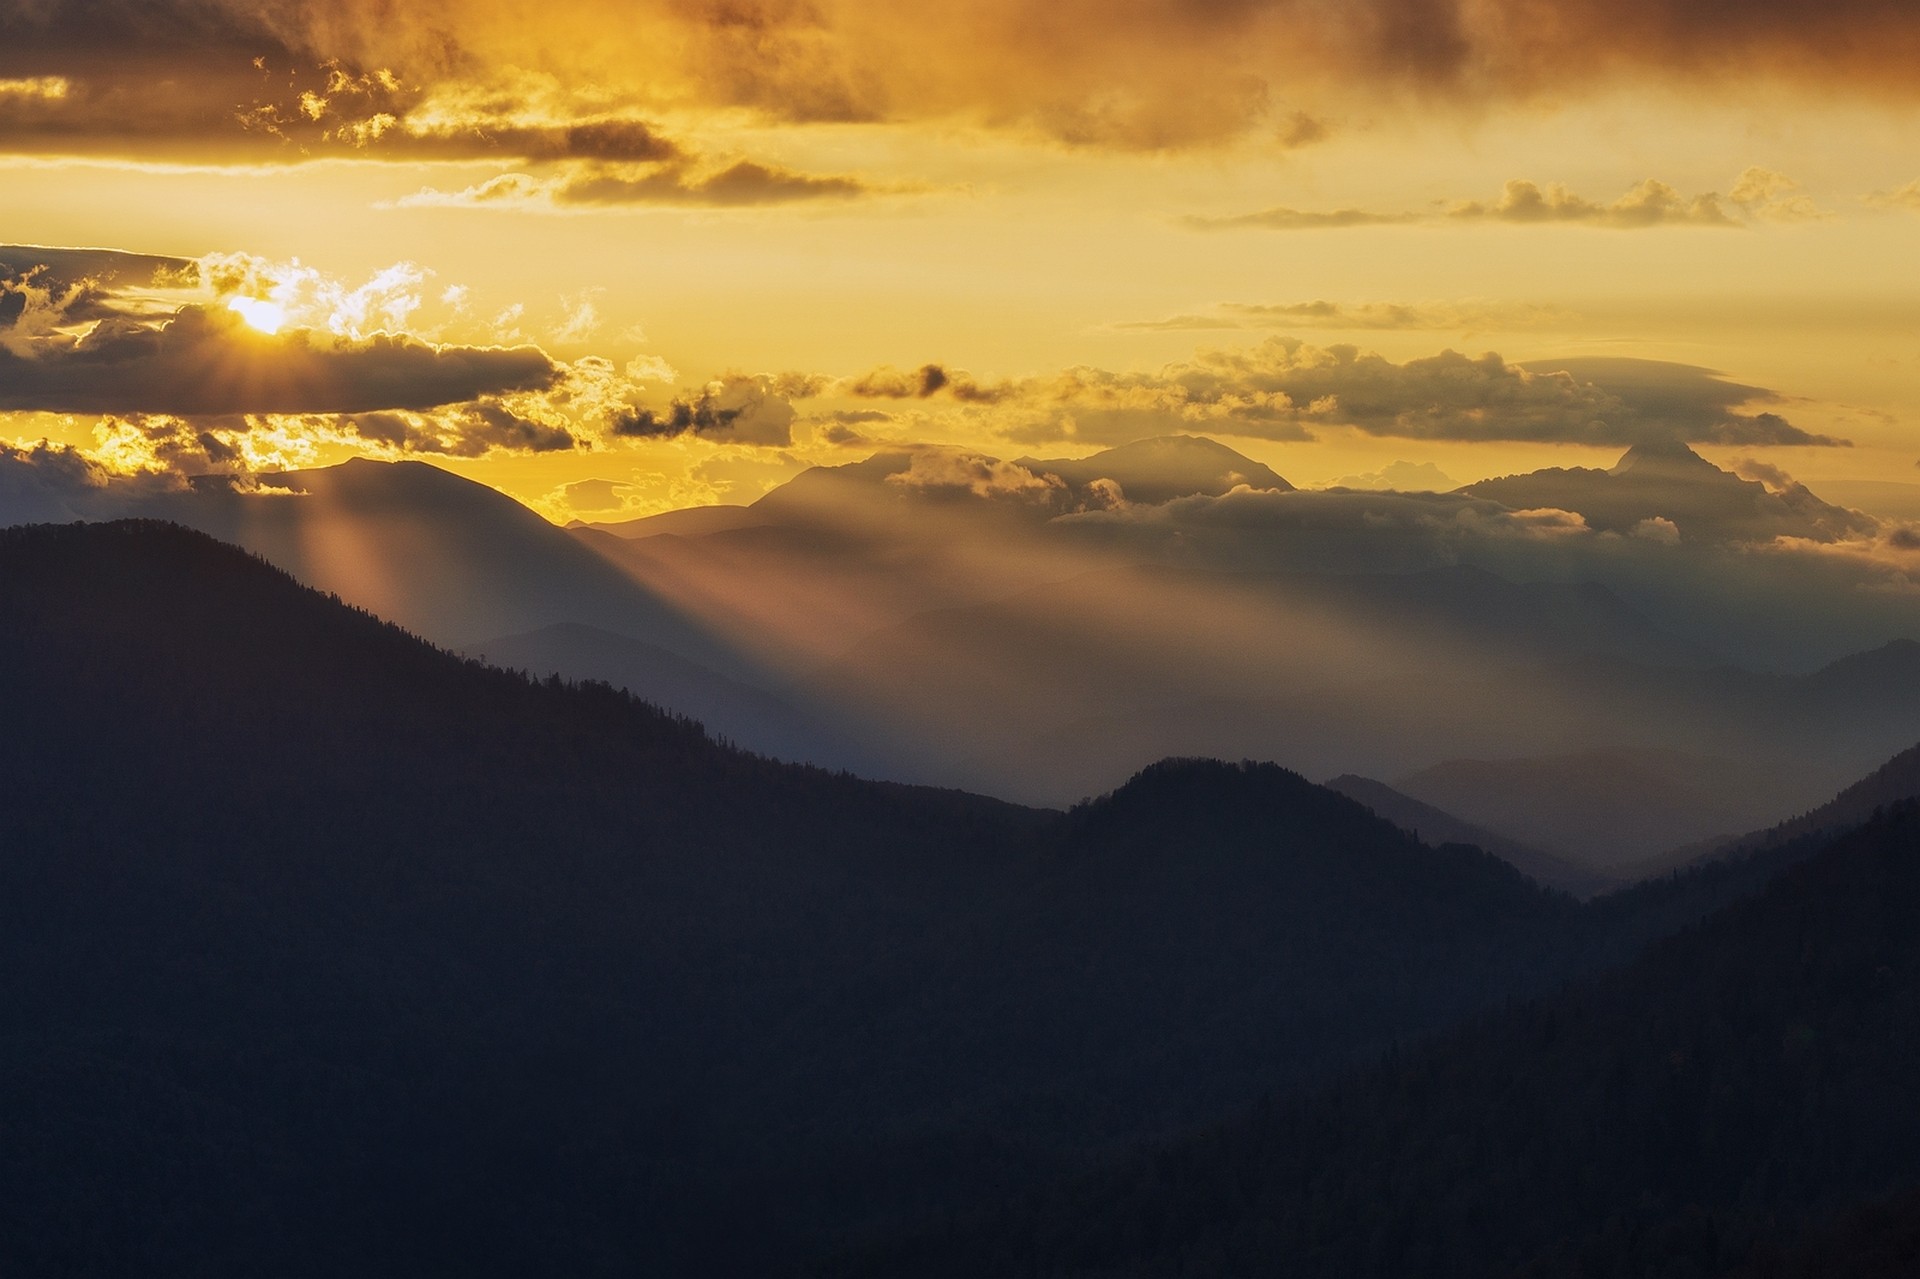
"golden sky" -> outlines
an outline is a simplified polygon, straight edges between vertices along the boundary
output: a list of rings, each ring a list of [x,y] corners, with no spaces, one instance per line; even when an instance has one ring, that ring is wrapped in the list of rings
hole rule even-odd
[[[1065,0],[456,3],[0,0],[0,245],[110,250],[166,260],[0,248],[0,439],[69,445],[109,470],[262,470],[365,455],[424,457],[501,487],[555,518],[615,518],[689,503],[748,500],[810,463],[851,461],[887,443],[935,440],[1002,456],[1063,456],[1173,430],[1210,434],[1310,486],[1414,460],[1466,481],[1541,465],[1600,465],[1648,434],[1686,438],[1713,459],[1762,458],[1806,481],[1920,477],[1920,12],[1907,3],[1536,0]]]

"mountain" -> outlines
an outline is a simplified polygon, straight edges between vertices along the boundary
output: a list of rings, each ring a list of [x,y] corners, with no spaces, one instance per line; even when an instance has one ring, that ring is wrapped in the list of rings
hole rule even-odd
[[[1065,815],[744,756],[609,686],[533,680],[446,654],[233,548],[177,526],[131,522],[0,530],[0,759],[11,793],[0,813],[0,1183],[0,1250],[21,1273],[764,1274],[813,1238],[1032,1185],[1115,1143],[1226,1115],[1268,1090],[1304,1087],[1397,1041],[1557,982],[1590,962],[1591,915],[1474,848],[1429,848],[1349,800],[1272,766],[1170,762]]]
[[[1618,885],[1618,881],[1463,820],[1399,792],[1376,780],[1350,774],[1330,779],[1325,786],[1366,806],[1376,814],[1427,842],[1474,845],[1502,859],[1543,885],[1587,898]]]
[[[1459,746],[1458,713],[1425,714],[1437,688],[1475,678],[1497,686],[1478,697],[1479,713],[1499,720],[1492,740],[1512,742],[1521,730],[1561,732],[1590,723],[1594,716],[1559,713],[1529,719],[1509,712],[1511,693],[1536,668],[1577,657],[1605,655],[1692,669],[1710,656],[1669,636],[1605,589],[1580,584],[1510,583],[1477,568],[1447,567],[1406,574],[1212,573],[1188,567],[1144,565],[1085,573],[971,606],[935,609],[870,633],[815,673],[835,703],[879,723],[907,723],[925,775],[961,778],[969,786],[1034,802],[1066,802],[1169,754],[1272,759],[1311,773],[1401,770]],[[1302,699],[1328,701],[1307,711]]]
[[[1659,536],[1668,525],[1679,538],[1705,541],[1765,541],[1782,535],[1825,541],[1870,533],[1878,526],[1872,518],[1820,500],[1802,485],[1790,484],[1776,490],[1721,470],[1679,442],[1635,444],[1612,469],[1554,468],[1478,482],[1459,491],[1517,509],[1555,508],[1580,513],[1594,530]]]
[[[837,739],[832,729],[768,692],[722,676],[661,647],[578,623],[558,623],[532,631],[474,643],[466,652],[479,660],[540,676],[557,674],[567,679],[601,681],[650,703],[697,720],[711,733],[748,750],[800,763],[843,764],[859,758],[858,747]]]
[[[972,1224],[854,1251],[830,1274],[1225,1277],[1276,1272],[1317,1276],[1739,1275],[1909,1273],[1909,1225],[1889,1216],[1920,1190],[1920,1080],[1910,1067],[1920,1042],[1920,811],[1910,805],[1879,817],[1696,928],[1656,945],[1629,967],[1384,1059],[1374,1070],[1308,1098],[1278,1101],[1226,1127],[1138,1151],[1049,1195],[1016,1199]]]
[[[1881,810],[1920,798],[1920,745],[1900,753],[1866,777],[1852,784],[1824,804],[1763,830],[1733,839],[1706,840],[1687,845],[1626,869],[1631,878],[1644,878],[1707,861],[1763,852],[1806,837],[1828,834],[1862,824]]]
[[[634,637],[736,678],[752,676],[753,665],[699,621],[593,554],[574,537],[497,490],[424,463],[354,460],[334,467],[265,476],[249,488],[212,476],[187,491],[158,497],[147,503],[150,514],[180,523],[253,551],[307,583],[398,623],[439,643],[457,646],[562,622],[584,623]]]
[[[1130,501],[1156,504],[1195,494],[1220,495],[1240,485],[1291,492],[1293,486],[1266,466],[1208,438],[1171,435],[1139,441],[1078,459],[1016,459],[1010,462],[966,451],[925,445],[884,451],[852,464],[813,467],[744,508],[702,508],[702,514],[683,513],[603,528],[629,538],[667,531],[689,536],[771,524],[799,526],[886,523],[917,516],[930,507],[964,518],[1043,519],[1092,504],[1106,506],[1122,494]],[[1120,494],[1099,487],[1102,481],[1119,486]]]
[[[1615,751],[1519,759],[1446,761],[1395,782],[1395,790],[1478,824],[1513,832],[1514,836],[1579,864],[1604,871],[1638,863],[1677,844],[1756,827],[1775,817],[1784,788],[1781,779],[1746,765],[1656,750]]]
[[[636,538],[667,534],[695,537],[742,528],[755,527],[766,521],[754,515],[751,507],[731,504],[717,504],[671,510],[655,515],[613,522],[575,521],[566,527],[606,532],[625,538]]]
[[[1102,478],[1116,483],[1128,501],[1158,505],[1182,497],[1198,495],[1219,496],[1243,484],[1257,490],[1293,491],[1294,486],[1266,466],[1206,437],[1178,435],[1141,440],[1078,459],[1016,459],[1015,464],[1035,473],[1057,475],[1076,491],[1083,491]]]

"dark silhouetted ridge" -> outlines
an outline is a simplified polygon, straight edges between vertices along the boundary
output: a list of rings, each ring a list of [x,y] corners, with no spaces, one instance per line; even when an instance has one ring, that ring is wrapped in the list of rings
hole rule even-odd
[[[1884,1265],[1913,1232],[1880,1209],[1849,1215],[1920,1182],[1920,927],[1920,811],[1909,805],[1881,816],[1697,929],[1657,945],[1626,970],[1500,1015],[1307,1100],[1274,1105],[1239,1123],[1148,1151],[1047,1198],[1013,1206],[982,1228],[874,1253],[836,1273],[888,1275],[1180,1276],[1189,1279],[1284,1273],[1325,1278],[1545,1276],[1911,1273]],[[1858,1258],[1865,1271],[1816,1267]]]
[[[779,763],[715,744],[698,727],[602,683],[532,679],[455,657],[203,534],[137,521],[0,531],[0,767],[10,784],[0,819],[0,1255],[19,1274],[765,1275],[833,1245],[898,1234],[904,1223],[965,1216],[1122,1146],[1226,1119],[1263,1097],[1295,1098],[1407,1041],[1558,986],[1645,929],[1628,906],[1582,907],[1473,847],[1428,847],[1356,803],[1272,765],[1169,761],[1065,815]],[[1696,919],[1684,899],[1659,919]]]

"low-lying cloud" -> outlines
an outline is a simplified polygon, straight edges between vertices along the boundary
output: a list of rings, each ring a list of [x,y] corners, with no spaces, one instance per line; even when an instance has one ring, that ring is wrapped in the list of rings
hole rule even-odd
[[[1706,369],[1651,361],[1591,360],[1522,367],[1491,353],[1471,357],[1451,350],[1399,363],[1352,345],[1311,346],[1293,337],[1274,337],[1249,348],[1202,350],[1190,360],[1149,373],[1119,373],[1085,367],[987,385],[931,364],[912,374],[884,368],[842,383],[840,393],[863,398],[945,400],[982,415],[986,426],[1016,441],[1119,443],[1171,431],[1198,430],[1277,440],[1306,440],[1324,428],[1347,428],[1382,437],[1470,442],[1527,442],[1622,446],[1652,440],[1748,445],[1837,445],[1845,442],[1804,430],[1775,412],[1748,407],[1780,400],[1775,392],[1726,380]]]

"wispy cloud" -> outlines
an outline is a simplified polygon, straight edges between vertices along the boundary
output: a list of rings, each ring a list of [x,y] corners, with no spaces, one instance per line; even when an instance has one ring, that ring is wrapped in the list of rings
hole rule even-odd
[[[1110,327],[1124,331],[1307,330],[1362,331],[1505,331],[1563,325],[1575,318],[1567,309],[1536,304],[1474,301],[1405,303],[1369,302],[1346,304],[1323,300],[1285,303],[1223,303],[1207,310],[1148,320],[1124,321]]]
[[[695,206],[717,208],[744,208],[827,201],[846,201],[880,193],[861,179],[845,176],[813,176],[742,159],[715,171],[701,172],[677,163],[641,169],[601,165],[577,167],[552,175],[505,174],[454,192],[428,188],[393,202],[398,207],[444,207],[544,212],[650,206]]]
[[[1194,229],[1209,231],[1244,229],[1303,231],[1381,226],[1468,224],[1577,225],[1625,230],[1673,227],[1735,228],[1757,222],[1805,222],[1826,217],[1795,180],[1773,171],[1752,167],[1740,174],[1726,197],[1712,192],[1687,197],[1666,182],[1646,178],[1612,201],[1591,200],[1553,182],[1543,186],[1527,179],[1508,180],[1499,197],[1489,201],[1458,201],[1423,212],[1370,210],[1351,207],[1322,212],[1276,207],[1238,215],[1185,217],[1182,224]]]

